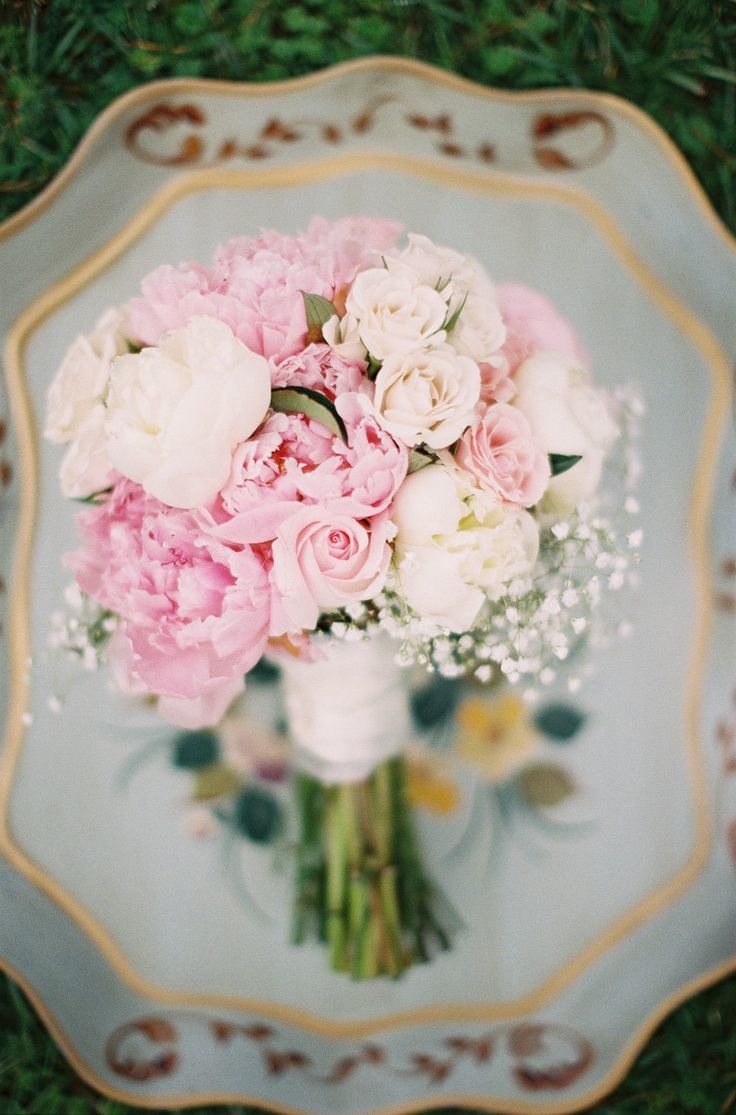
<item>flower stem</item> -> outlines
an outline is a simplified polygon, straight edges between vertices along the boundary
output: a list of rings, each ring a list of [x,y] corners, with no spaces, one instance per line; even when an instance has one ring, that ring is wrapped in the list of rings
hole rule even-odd
[[[437,950],[450,947],[452,935],[461,924],[448,902],[425,872],[419,851],[406,790],[404,760],[395,758],[379,765],[368,780],[361,782],[324,786],[308,775],[297,776],[296,799],[300,816],[300,835],[296,855],[296,890],[292,940],[301,944],[312,932],[327,943],[330,965],[338,972],[350,972],[354,979],[367,979],[382,974],[396,979],[413,963],[430,959]]]

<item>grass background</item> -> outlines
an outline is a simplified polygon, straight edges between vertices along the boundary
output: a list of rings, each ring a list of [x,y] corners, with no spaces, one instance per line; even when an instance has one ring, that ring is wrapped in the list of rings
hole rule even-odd
[[[683,150],[725,223],[736,232],[736,0],[535,0],[306,0],[295,4],[265,0],[36,0],[0,0],[0,220],[30,201],[64,164],[90,123],[113,98],[144,81],[171,76],[194,76],[259,82],[297,76],[337,62],[380,52],[417,57],[485,84],[510,89],[573,86],[604,90],[630,99],[651,114]],[[618,1090],[592,1110],[596,1115],[736,1115],[736,978],[731,978],[682,1006],[658,1029]],[[0,1110],[7,1115],[127,1115],[132,1109],[97,1096],[69,1070],[20,991],[4,976],[0,981]],[[194,1109],[243,1115],[252,1108]],[[625,987],[611,989],[611,995],[626,994]]]

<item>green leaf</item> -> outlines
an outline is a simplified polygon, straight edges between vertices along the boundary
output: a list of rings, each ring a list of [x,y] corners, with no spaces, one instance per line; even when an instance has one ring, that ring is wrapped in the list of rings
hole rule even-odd
[[[96,491],[85,497],[73,497],[74,501],[84,504],[94,504],[98,502],[99,498],[112,492],[112,486]]]
[[[409,455],[408,475],[416,472],[431,464],[435,463],[437,459],[433,454],[421,449],[411,449]]]
[[[210,766],[216,762],[219,756],[219,745],[217,737],[209,728],[196,731],[183,733],[176,737],[173,743],[173,762],[175,766],[184,769],[195,770]]]
[[[582,459],[581,455],[569,455],[550,453],[549,458],[552,476],[554,477],[562,474],[572,468],[576,463]]]
[[[575,793],[576,789],[574,781],[564,768],[551,764],[541,763],[527,768],[520,773],[519,780],[522,793],[529,804],[536,807],[553,807],[561,803]]]
[[[644,28],[653,27],[662,14],[657,0],[621,0],[621,15],[626,22]]]
[[[290,414],[299,413],[319,422],[336,435],[347,441],[347,431],[333,403],[323,394],[302,386],[294,386],[274,389],[271,396],[271,406],[276,412]]]
[[[520,59],[519,52],[514,47],[504,44],[487,48],[482,56],[488,73],[494,76],[506,75],[518,66]]]
[[[320,295],[302,291],[308,329],[320,329],[332,317],[337,315],[337,309],[329,300]]]
[[[559,703],[552,703],[543,707],[536,713],[534,720],[536,727],[546,736],[558,742],[566,742],[572,739],[580,730],[585,722],[586,717],[581,711],[570,705]]]
[[[368,354],[368,358],[367,377],[372,381],[375,379],[381,367],[381,362]]]
[[[454,328],[458,321],[461,313],[467,301],[468,294],[466,293],[461,303],[448,319],[447,318],[444,324],[444,328],[448,333]]]
[[[534,36],[542,37],[556,30],[558,26],[558,17],[547,11],[536,9],[529,13],[520,29],[525,30]]]

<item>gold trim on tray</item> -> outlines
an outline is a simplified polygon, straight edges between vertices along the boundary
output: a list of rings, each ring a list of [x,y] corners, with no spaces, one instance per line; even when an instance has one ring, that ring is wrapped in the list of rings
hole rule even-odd
[[[359,1036],[414,1023],[454,1020],[511,1019],[541,1008],[629,933],[677,899],[695,881],[708,860],[710,847],[708,787],[698,737],[699,703],[712,615],[708,523],[720,440],[729,394],[729,370],[726,356],[705,325],[661,283],[636,254],[609,214],[585,193],[569,186],[532,182],[442,166],[413,157],[359,153],[282,169],[193,171],[167,184],[104,246],[28,306],[9,334],[6,353],[10,396],[20,450],[20,511],[15,557],[9,636],[11,688],[7,737],[0,772],[0,849],[10,863],[64,910],[89,937],[122,980],[143,997],[170,1005],[201,1005],[246,1010],[331,1037]],[[611,924],[571,960],[528,995],[501,1003],[449,1003],[402,1011],[368,1020],[334,1021],[297,1008],[244,997],[197,994],[160,987],[139,976],[103,925],[23,851],[12,835],[8,815],[12,781],[24,738],[23,717],[28,697],[27,663],[29,655],[29,579],[35,520],[38,465],[36,434],[24,380],[23,355],[32,332],[56,309],[94,279],[134,243],[171,205],[190,194],[212,188],[235,189],[280,188],[328,179],[370,167],[405,172],[442,185],[483,195],[505,195],[527,200],[551,199],[582,214],[663,314],[684,334],[712,372],[712,390],[702,436],[701,466],[695,476],[691,501],[690,536],[695,575],[696,625],[682,711],[686,728],[686,762],[694,809],[695,830],[693,850],[682,868]]]
[[[736,239],[716,212],[703,188],[683,154],[658,123],[645,112],[630,102],[613,94],[584,89],[548,88],[529,90],[504,90],[486,87],[420,60],[386,55],[374,55],[337,64],[308,75],[269,82],[243,83],[203,78],[161,79],[135,88],[117,98],[97,117],[64,167],[34,199],[0,225],[0,240],[15,234],[42,214],[78,173],[97,140],[132,108],[170,96],[189,94],[264,99],[286,93],[298,93],[356,73],[390,73],[405,74],[491,102],[513,104],[537,104],[541,106],[566,102],[596,110],[607,110],[622,117],[637,127],[657,146],[694,201],[702,217],[727,248],[736,251]]]
[[[588,1108],[611,1092],[626,1075],[639,1052],[662,1021],[683,1002],[732,974],[736,965],[736,958],[709,969],[686,983],[660,1003],[642,1022],[605,1076],[587,1091],[572,1098],[535,1102],[470,1093],[445,1093],[372,1109],[370,1115],[413,1115],[438,1108],[456,1107],[484,1111],[491,1115],[568,1115]],[[145,1109],[160,1110],[163,1102],[167,1109],[209,1105],[253,1104],[277,1115],[305,1115],[308,1109],[286,1106],[258,1095],[241,1092],[226,1093],[220,1092],[159,1093],[151,1096],[117,1087],[104,1078],[77,1052],[54,1015],[24,975],[4,958],[0,957],[0,970],[20,986],[51,1036],[77,1075],[104,1095],[116,1101]]]

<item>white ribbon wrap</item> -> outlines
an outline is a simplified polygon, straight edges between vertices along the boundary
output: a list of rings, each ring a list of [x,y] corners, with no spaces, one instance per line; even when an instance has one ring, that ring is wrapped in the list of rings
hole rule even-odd
[[[318,644],[325,657],[312,662],[286,656],[280,657],[284,701],[298,766],[326,783],[355,782],[365,779],[377,765],[405,749],[412,733],[406,671],[394,661],[397,649],[396,641],[380,633],[354,642],[327,637]]]

